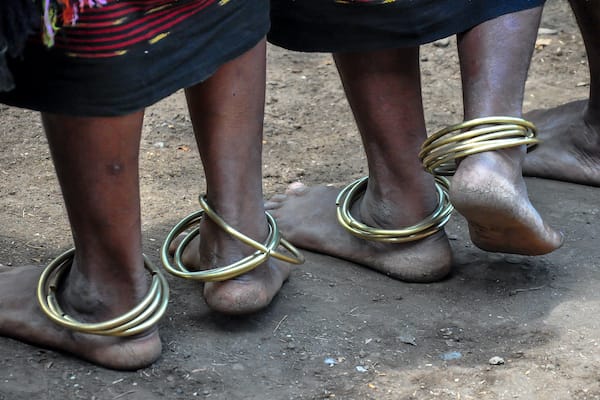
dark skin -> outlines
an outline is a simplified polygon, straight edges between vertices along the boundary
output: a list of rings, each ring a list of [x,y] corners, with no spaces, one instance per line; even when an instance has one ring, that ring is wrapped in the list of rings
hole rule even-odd
[[[370,177],[366,193],[355,205],[353,214],[364,223],[389,229],[416,223],[431,212],[437,202],[432,176],[423,171],[417,155],[426,134],[421,97],[418,54],[417,48],[361,53],[346,53],[334,55],[346,94],[355,116],[367,155]],[[289,238],[302,247],[360,263],[399,279],[414,281],[427,281],[438,280],[450,271],[451,255],[447,237],[441,232],[423,240],[404,244],[386,244],[359,239],[347,232],[337,221],[335,215],[335,199],[339,190],[330,186],[306,187],[295,184],[291,186],[285,196],[275,196],[267,204]],[[299,219],[310,219],[303,224]]]
[[[532,255],[546,254],[562,245],[562,235],[546,224],[528,199],[526,186],[522,176],[522,165],[526,150],[524,146],[476,154],[462,160],[452,180],[450,198],[457,211],[467,219],[471,238],[474,244],[487,251]],[[499,115],[521,117],[525,83],[539,23],[541,9],[533,9],[502,17],[478,26],[463,34],[458,35],[458,46],[463,86],[464,110],[465,120],[486,116]],[[500,36],[507,40],[497,40]]]
[[[59,293],[59,300],[68,313],[81,321],[102,321],[122,314],[137,304],[148,291],[147,273],[143,266],[138,161],[143,110],[126,116],[103,118],[86,118],[47,114],[42,117],[69,218],[76,252],[75,259]],[[209,202],[220,215],[236,229],[257,240],[265,240],[267,229],[262,199],[260,158],[265,79],[265,40],[253,49],[224,65],[209,80],[185,91],[205,170]],[[156,327],[136,337],[118,338],[76,333],[59,327],[41,313],[34,294],[41,269],[37,267],[4,268],[0,273],[0,334],[37,345],[64,351],[102,366],[118,369],[138,369],[155,361],[161,353],[160,337]],[[290,273],[288,267],[270,262],[235,280],[204,286],[204,299],[216,310],[229,313],[247,313],[266,307]],[[227,237],[218,227],[202,222],[202,244],[194,249],[195,253],[210,266],[229,264],[254,251]],[[239,144],[237,153],[230,144],[232,140]]]
[[[600,37],[597,30],[600,25],[600,8],[597,2],[586,0],[570,0],[570,4],[576,17],[584,42],[588,59],[590,75],[590,83],[589,98],[564,104],[552,109],[533,111],[527,115],[538,127],[543,143],[526,157],[523,169],[525,175],[572,182],[594,186],[600,186]]]
[[[417,157],[420,146],[427,136],[422,107],[417,47],[357,53],[341,53],[334,56],[346,94],[354,114],[368,159],[369,181],[365,194],[355,204],[354,215],[364,223],[378,227],[392,229],[417,223],[431,213],[437,201],[432,177],[424,172]],[[524,147],[469,156],[461,162],[452,183],[451,198],[457,209],[467,218],[473,242],[484,250],[525,254],[543,254],[561,246],[562,236],[545,224],[529,200],[521,172]],[[273,197],[266,206],[277,218],[286,237],[298,246],[350,260],[400,279],[410,281],[435,281],[447,274],[451,264],[451,253],[444,231],[422,240],[403,244],[383,244],[354,237],[338,224],[335,215],[335,199],[339,189],[323,186],[309,188],[297,183],[290,186],[286,194]],[[524,86],[541,12],[538,8],[496,18],[459,35],[458,39],[464,93],[465,119],[496,115],[520,117]],[[314,221],[302,222],[308,215],[314,215]],[[527,238],[516,242],[513,237]]]
[[[255,51],[262,57],[249,57],[237,63],[224,65],[216,76],[224,75],[223,79],[212,79],[202,85],[186,90],[187,99],[206,178],[208,202],[219,215],[233,227],[247,236],[262,242],[266,239],[267,233],[262,187],[261,156],[265,82],[265,43],[261,42]],[[289,266],[271,260],[248,273],[226,282],[204,284],[204,297],[209,306],[215,310],[232,314],[244,314],[254,312],[267,306],[289,275]],[[211,221],[207,220],[201,225],[201,243],[194,242],[186,254],[185,264],[199,268],[203,265],[213,267],[229,264],[253,253],[255,249],[243,245],[215,226]]]

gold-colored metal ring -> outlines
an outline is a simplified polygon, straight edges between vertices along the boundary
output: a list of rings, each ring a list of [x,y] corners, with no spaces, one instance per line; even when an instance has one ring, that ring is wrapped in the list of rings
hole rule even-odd
[[[371,227],[357,220],[351,215],[350,210],[352,206],[357,199],[366,189],[368,177],[364,177],[353,182],[344,188],[339,194],[336,200],[338,221],[343,227],[356,236],[364,239],[383,242],[394,243],[401,243],[419,240],[438,232],[448,221],[453,210],[448,194],[449,188],[449,182],[445,177],[435,177],[435,181],[438,198],[438,204],[433,212],[417,224],[400,229],[392,230]]]
[[[187,216],[177,224],[173,228],[168,234],[161,249],[161,260],[165,269],[170,273],[181,278],[210,282],[228,280],[250,271],[266,261],[270,256],[285,262],[295,264],[301,264],[305,261],[303,255],[289,242],[282,238],[274,218],[266,211],[266,215],[269,231],[265,243],[257,242],[236,230],[225,222],[208,204],[204,196],[200,196],[199,201],[202,209]],[[221,267],[191,271],[187,269],[182,260],[182,255],[185,248],[199,233],[199,227],[197,226],[206,214],[214,223],[230,235],[256,250],[254,253],[234,263]],[[176,248],[171,261],[169,249],[174,240],[180,235],[190,229],[191,229]],[[280,246],[287,250],[290,255],[275,251]]]
[[[147,294],[137,306],[121,316],[100,323],[86,323],[78,321],[65,313],[58,302],[56,295],[57,290],[63,276],[72,264],[76,249],[70,249],[53,260],[44,270],[39,279],[37,290],[37,297],[42,310],[51,320],[60,325],[75,331],[92,334],[110,336],[132,336],[148,330],[158,322],[164,314],[168,306],[169,290],[168,283],[160,271],[144,255],[144,266],[149,272],[152,278],[150,288]]]
[[[533,123],[520,118],[494,116],[474,119],[442,129],[426,139],[419,154],[422,163],[426,171],[434,175],[441,175],[448,176],[453,175],[456,170],[456,160],[478,153],[525,145],[529,147],[540,143],[536,136],[536,129]]]

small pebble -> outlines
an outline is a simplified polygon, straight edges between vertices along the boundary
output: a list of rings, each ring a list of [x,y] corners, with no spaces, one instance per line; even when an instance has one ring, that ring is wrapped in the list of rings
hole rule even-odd
[[[455,360],[462,358],[462,354],[459,352],[454,351],[452,352],[445,353],[441,355],[442,360],[446,361]]]
[[[442,38],[444,39],[440,39],[433,42],[433,45],[436,47],[448,47],[450,43],[450,39],[448,38]]]
[[[415,337],[406,335],[407,336],[400,336],[399,339],[401,343],[408,344],[413,346],[417,346],[416,340]]]
[[[538,34],[541,35],[554,35],[558,34],[558,31],[554,29],[548,28],[543,28],[543,27],[538,29]]]
[[[492,365],[501,365],[505,363],[505,361],[502,357],[496,356],[493,357],[489,359],[489,364]]]
[[[325,358],[324,361],[324,363],[331,367],[337,364],[337,361],[332,358]]]

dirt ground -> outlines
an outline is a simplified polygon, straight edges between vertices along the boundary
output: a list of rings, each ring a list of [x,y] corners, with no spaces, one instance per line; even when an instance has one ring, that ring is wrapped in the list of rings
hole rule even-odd
[[[160,325],[164,347],[163,356],[152,367],[129,373],[106,370],[53,351],[42,350],[8,339],[0,338],[0,400],[64,399],[135,400],[212,398],[225,399],[600,399],[600,318],[598,223],[600,208],[598,188],[529,178],[530,197],[544,216],[567,235],[564,247],[541,258],[485,253],[469,243],[465,221],[455,215],[447,227],[455,253],[454,273],[445,281],[432,284],[405,284],[347,262],[308,252],[306,264],[297,268],[271,307],[259,314],[243,318],[224,317],[208,311],[195,284],[169,277],[172,293],[170,308]],[[296,181],[342,185],[366,173],[365,157],[329,54],[298,54],[271,47],[264,145],[264,179],[266,196],[283,191],[288,183]],[[0,136],[4,145],[0,157],[0,263],[4,265],[44,264],[72,244],[66,218],[39,118],[31,112],[0,106]],[[197,208],[196,196],[204,190],[204,181],[182,95],[177,94],[148,109],[142,146],[141,165],[145,251],[156,263],[162,238],[177,220]],[[584,48],[566,0],[549,0],[541,26],[555,31],[540,35],[527,88],[525,108],[529,110],[587,97],[589,79]],[[461,120],[460,82],[453,38],[448,46],[425,45],[421,56],[426,117],[430,131]],[[491,357],[501,357],[505,364],[491,365]]]

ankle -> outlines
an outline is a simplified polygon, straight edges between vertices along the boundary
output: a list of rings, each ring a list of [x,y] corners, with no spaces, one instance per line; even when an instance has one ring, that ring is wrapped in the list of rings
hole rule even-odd
[[[485,168],[491,170],[495,170],[500,169],[504,170],[509,169],[520,168],[526,155],[526,146],[516,146],[518,147],[513,147],[490,151],[474,154],[461,161],[461,166],[466,160],[478,163],[477,168]]]
[[[259,241],[266,238],[267,226],[264,205],[264,201],[261,196],[260,198],[254,198],[244,199],[240,202],[232,201],[206,201],[206,205],[227,225],[239,232],[255,240]],[[231,237],[217,223],[211,220],[206,211],[201,225],[202,229],[208,232],[225,237]]]
[[[247,245],[227,232],[221,227],[216,224],[207,217],[200,222],[200,237],[199,250],[202,263],[209,265],[215,263],[218,265],[250,255],[256,251],[256,249]],[[233,218],[224,221],[233,229],[245,236],[260,243],[264,243],[267,238],[269,230],[265,215],[263,212],[260,217],[249,221],[245,215],[241,221]]]
[[[384,185],[386,190],[372,190],[370,183],[362,197],[358,199],[354,207],[353,206],[357,218],[362,222],[368,225],[377,226],[386,229],[393,229],[405,225],[411,225],[418,222],[423,218],[431,213],[437,204],[436,192],[433,183],[433,179],[422,179],[411,184],[407,184],[400,187],[392,185]],[[405,190],[404,187],[411,187],[410,191]]]
[[[85,275],[77,266],[76,261],[65,275],[58,290],[59,300],[65,311],[102,320],[109,319],[128,311],[136,305],[148,293],[149,285],[145,268],[140,268],[140,271],[132,274],[124,273],[122,269],[115,274],[110,273],[105,269],[105,273],[95,275],[91,277]]]

